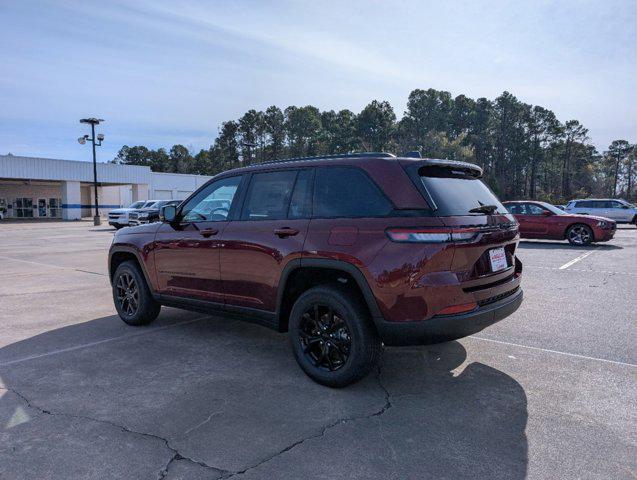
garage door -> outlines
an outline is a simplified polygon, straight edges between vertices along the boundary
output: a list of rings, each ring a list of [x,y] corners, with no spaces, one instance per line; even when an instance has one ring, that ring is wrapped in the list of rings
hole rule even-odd
[[[172,191],[170,190],[155,190],[155,195],[154,193],[153,199],[160,200],[168,200],[172,199]]]

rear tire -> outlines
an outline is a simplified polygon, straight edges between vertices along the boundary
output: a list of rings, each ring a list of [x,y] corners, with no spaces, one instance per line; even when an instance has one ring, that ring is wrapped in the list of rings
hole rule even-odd
[[[567,240],[573,245],[578,246],[586,246],[591,244],[594,239],[594,235],[592,229],[588,225],[582,224],[574,224],[567,229],[566,236]]]
[[[116,309],[121,319],[129,325],[136,326],[140,326],[149,324],[156,319],[162,306],[154,300],[139,266],[133,261],[125,261],[118,266],[113,277],[112,287],[113,297]]]
[[[354,295],[329,286],[318,286],[305,291],[296,301],[291,311],[289,321],[289,336],[295,359],[301,368],[311,379],[320,384],[338,388],[347,386],[363,378],[378,364],[382,350],[382,344],[369,315],[366,309]]]

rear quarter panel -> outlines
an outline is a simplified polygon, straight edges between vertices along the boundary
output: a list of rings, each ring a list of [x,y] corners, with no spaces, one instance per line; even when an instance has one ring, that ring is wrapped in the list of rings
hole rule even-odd
[[[453,255],[452,247],[447,244],[424,244],[391,242],[384,231],[390,227],[439,227],[443,225],[440,219],[435,217],[391,217],[389,218],[342,219],[315,219],[311,220],[305,245],[304,258],[323,258],[344,261],[357,267],[363,275],[373,293],[381,313],[386,320],[412,320],[422,318],[427,314],[426,290],[428,282],[436,283],[440,273],[449,272]],[[426,277],[421,289],[412,287]]]

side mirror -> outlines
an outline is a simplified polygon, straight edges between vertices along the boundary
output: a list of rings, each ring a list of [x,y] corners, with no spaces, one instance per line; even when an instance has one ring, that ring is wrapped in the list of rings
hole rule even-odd
[[[621,209],[622,208],[623,209],[627,209],[631,208],[627,205],[622,205]]]
[[[177,207],[174,205],[166,205],[161,208],[160,215],[160,221],[170,223],[174,222],[177,216]]]
[[[551,211],[545,210],[542,213],[542,215],[547,216],[551,216],[554,214]]]

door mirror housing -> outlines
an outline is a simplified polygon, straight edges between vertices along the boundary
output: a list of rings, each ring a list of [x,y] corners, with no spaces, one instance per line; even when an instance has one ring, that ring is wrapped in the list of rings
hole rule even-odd
[[[622,205],[621,208],[624,209],[628,209],[631,208],[627,205]]]
[[[546,210],[545,209],[542,213],[543,216],[551,216],[554,214],[550,211]]]
[[[162,222],[172,223],[176,220],[177,216],[177,207],[174,205],[166,205],[161,207],[160,214],[160,218]]]

